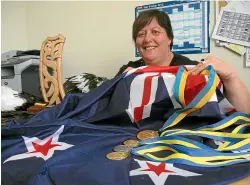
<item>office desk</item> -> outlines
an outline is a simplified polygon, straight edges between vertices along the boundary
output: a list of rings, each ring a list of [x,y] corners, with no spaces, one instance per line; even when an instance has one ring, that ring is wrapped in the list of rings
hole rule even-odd
[[[228,184],[231,185],[250,185],[250,176],[247,177],[241,180],[237,181],[233,183]]]

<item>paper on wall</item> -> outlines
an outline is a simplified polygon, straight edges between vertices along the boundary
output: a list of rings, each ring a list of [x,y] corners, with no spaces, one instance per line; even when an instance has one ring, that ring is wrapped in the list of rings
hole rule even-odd
[[[212,36],[212,38],[224,41],[241,45],[250,47],[250,12],[246,13],[235,12],[222,9],[218,17]]]
[[[216,20],[218,20],[218,16],[222,8],[228,5],[229,1],[228,3],[226,0],[216,0],[216,12],[215,10],[216,14],[215,16]],[[221,47],[226,45],[227,43],[228,42],[217,40],[215,42],[216,46]]]
[[[241,55],[244,55],[246,51],[245,47],[240,45],[230,43],[226,43],[225,45],[224,43],[224,47],[225,47],[232,50],[233,51]]]
[[[246,53],[246,67],[250,67],[250,48],[249,47],[245,50],[247,50]]]
[[[249,12],[250,8],[250,1],[246,0],[237,0],[239,1],[231,0],[217,0],[216,5],[216,21],[218,18],[217,19],[218,15],[219,14],[221,9],[237,12]],[[227,41],[216,40],[216,45],[219,46],[223,46],[243,56],[246,51],[245,47],[240,45],[235,44],[226,42]]]
[[[248,0],[243,0],[239,1],[239,0],[237,1],[233,0],[235,1],[226,2],[229,4],[225,6],[224,9],[225,10],[237,12],[244,13],[249,13],[250,11],[250,1]]]
[[[224,7],[224,10],[228,10],[231,11],[244,13],[245,12],[250,12],[250,2],[245,0],[238,1],[232,0],[234,1],[230,0],[230,1],[227,0],[228,5]],[[232,50],[237,53],[241,55],[245,55],[244,54],[246,51],[245,47],[243,46],[231,43],[226,43],[228,44],[224,44],[225,47]]]

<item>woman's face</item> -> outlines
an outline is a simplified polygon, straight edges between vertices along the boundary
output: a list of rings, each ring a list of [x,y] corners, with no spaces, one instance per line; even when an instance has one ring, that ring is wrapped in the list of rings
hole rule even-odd
[[[139,51],[141,56],[148,66],[149,65],[164,65],[164,63],[169,60],[168,59],[170,48],[171,40],[168,36],[165,30],[165,29],[160,26],[155,18],[153,18],[152,21],[139,31],[137,36],[136,39],[136,45]]]

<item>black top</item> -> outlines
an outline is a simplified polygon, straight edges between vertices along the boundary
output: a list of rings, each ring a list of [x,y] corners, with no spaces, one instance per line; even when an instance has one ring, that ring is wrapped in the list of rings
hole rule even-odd
[[[174,53],[173,52],[174,56],[169,66],[173,66],[186,65],[196,65],[199,63],[196,61],[190,60],[190,59],[184,56]],[[127,64],[122,66],[119,71],[116,75],[117,76],[123,73],[125,69],[126,70],[128,67],[137,68],[143,66],[145,66],[145,63],[142,58],[136,61],[131,61]]]

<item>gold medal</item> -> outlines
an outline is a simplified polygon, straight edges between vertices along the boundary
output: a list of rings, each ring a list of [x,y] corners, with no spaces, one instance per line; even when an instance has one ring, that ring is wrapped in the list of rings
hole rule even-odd
[[[128,152],[112,152],[108,154],[107,153],[106,157],[111,160],[122,160],[127,158],[129,154]]]
[[[142,131],[137,134],[137,138],[140,140],[145,140],[154,138],[159,137],[159,135],[157,131],[151,130],[145,130],[143,131]]]
[[[137,140],[127,140],[123,142],[123,144],[132,148],[135,147],[139,146],[139,141]]]

